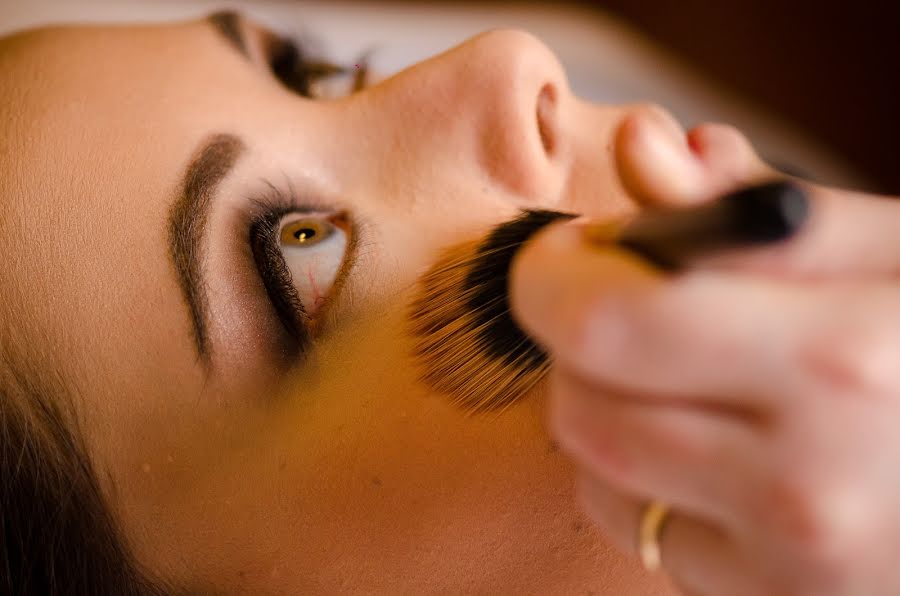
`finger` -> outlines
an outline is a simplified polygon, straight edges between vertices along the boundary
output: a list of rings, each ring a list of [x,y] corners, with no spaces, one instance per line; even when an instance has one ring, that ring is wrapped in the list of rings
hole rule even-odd
[[[616,157],[618,169],[627,190],[641,200],[660,206],[675,207],[686,206],[709,200],[743,186],[778,177],[778,173],[760,159],[747,139],[735,127],[719,124],[707,124],[698,126],[685,135],[678,126],[670,124],[672,119],[663,109],[634,110],[623,120],[616,133]]]
[[[755,575],[752,561],[745,558],[730,536],[713,525],[693,519],[675,510],[669,514],[660,532],[659,543],[663,570],[679,584],[695,593],[711,596],[725,594],[739,596],[764,593],[755,588]],[[577,494],[582,508],[618,548],[634,557],[638,551],[638,530],[646,502],[630,497],[585,471],[579,471],[577,479]]]
[[[578,226],[552,226],[540,233],[519,252],[511,267],[510,306],[516,321],[559,363],[590,381],[631,394],[677,400],[709,402],[752,408],[765,416],[780,411],[821,390],[823,383],[858,388],[867,391],[890,391],[891,377],[886,374],[892,358],[899,358],[897,336],[885,322],[897,320],[900,290],[892,281],[800,283],[730,272],[695,271],[668,278],[658,275],[622,250],[587,248],[579,240]]]
[[[694,264],[696,268],[723,269],[753,272],[779,277],[789,277],[797,279],[820,279],[831,278],[860,279],[893,276],[900,272],[900,201],[894,198],[834,189],[799,182],[809,198],[810,211],[807,220],[794,236],[786,242],[744,249],[726,254],[716,255],[697,260]]]
[[[510,283],[510,311],[525,331],[553,355],[554,359],[590,381],[596,381],[629,393],[674,397],[688,401],[708,399],[765,408],[764,400],[772,395],[772,380],[788,375],[790,363],[784,350],[800,308],[806,306],[791,289],[764,280],[716,273],[689,273],[676,278],[665,278],[624,251],[591,247],[581,240],[578,226],[552,226],[537,234],[512,261]],[[783,394],[780,386],[774,395]]]
[[[692,516],[729,527],[739,527],[751,505],[747,502],[764,476],[759,458],[763,451],[757,431],[740,418],[713,410],[643,401],[621,396],[603,395],[596,387],[557,366],[551,374],[549,426],[560,447],[575,457],[579,464],[623,491],[642,499],[659,498]]]

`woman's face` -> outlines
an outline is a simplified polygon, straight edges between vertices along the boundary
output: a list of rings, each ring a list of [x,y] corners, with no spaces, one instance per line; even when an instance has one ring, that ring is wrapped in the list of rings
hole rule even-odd
[[[527,208],[547,208],[607,218],[633,212],[613,163],[615,131],[625,114],[647,107],[598,107],[572,97],[562,69],[550,51],[527,34],[490,32],[367,89],[337,100],[317,101],[298,96],[274,79],[264,54],[266,34],[248,21],[240,22],[241,41],[209,19],[173,26],[47,29],[5,40],[0,57],[4,132],[0,137],[0,244],[5,263],[0,298],[0,326],[14,356],[66,384],[105,494],[140,562],[171,582],[204,591],[323,593],[352,592],[659,593],[664,587],[610,547],[582,516],[573,495],[573,471],[545,433],[541,389],[499,414],[469,416],[418,382],[403,315],[418,276],[450,245],[476,238]],[[279,250],[294,279],[295,297],[277,280]],[[298,297],[309,318],[296,315]]]

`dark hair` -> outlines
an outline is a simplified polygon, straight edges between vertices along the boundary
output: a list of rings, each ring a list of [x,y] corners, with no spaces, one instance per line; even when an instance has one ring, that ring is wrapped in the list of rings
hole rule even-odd
[[[110,510],[105,502],[74,417],[66,415],[68,402],[30,381],[35,377],[18,374],[0,358],[0,530],[4,544],[0,556],[0,593],[12,595],[130,595],[153,596],[173,593],[161,584],[150,580],[133,558]]]

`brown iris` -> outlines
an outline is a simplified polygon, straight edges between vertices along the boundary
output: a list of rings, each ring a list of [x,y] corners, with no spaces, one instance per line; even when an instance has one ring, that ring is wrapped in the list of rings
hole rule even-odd
[[[311,246],[323,240],[329,235],[331,230],[321,221],[309,218],[310,219],[301,219],[287,224],[282,227],[280,236],[280,240],[283,245],[296,245]]]

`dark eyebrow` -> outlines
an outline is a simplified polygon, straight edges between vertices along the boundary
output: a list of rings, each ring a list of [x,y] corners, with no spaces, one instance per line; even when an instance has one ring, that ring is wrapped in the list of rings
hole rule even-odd
[[[240,14],[234,11],[224,10],[210,14],[206,19],[212,24],[214,29],[236,49],[248,59],[252,59],[241,26],[241,18]]]
[[[181,186],[180,194],[170,208],[168,220],[168,237],[170,254],[182,292],[188,305],[199,359],[208,367],[211,352],[208,339],[208,298],[202,270],[206,252],[204,239],[212,200],[217,186],[233,167],[244,148],[243,141],[231,134],[219,133],[213,135],[204,142],[187,168]]]

